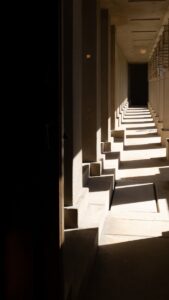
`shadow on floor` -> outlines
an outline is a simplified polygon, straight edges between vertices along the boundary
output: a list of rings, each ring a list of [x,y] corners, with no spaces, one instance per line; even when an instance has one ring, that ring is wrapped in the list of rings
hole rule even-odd
[[[152,116],[150,115],[138,115],[140,116],[134,115],[125,115],[127,116],[123,117],[123,120],[131,120],[135,119],[133,120],[139,119],[137,120],[144,119],[150,119],[151,118],[152,120]]]
[[[152,149],[157,148],[155,149],[161,148],[159,149],[164,148],[166,147],[164,147],[159,143],[151,143],[153,144],[148,143],[150,144],[146,144],[132,145],[124,145],[124,149],[125,151],[136,150],[141,150]]]
[[[99,246],[94,269],[89,279],[85,294],[83,296],[83,300],[107,300],[111,299],[120,300],[165,300],[169,299],[168,277],[169,263],[169,232],[164,232],[162,237],[144,239],[140,240],[132,241],[111,245]]]
[[[153,123],[153,120],[149,121],[141,121],[138,119],[137,123],[135,120],[134,122],[130,121],[130,118],[127,123],[126,121],[121,123],[123,124],[127,124],[125,125],[134,124],[144,124]]]
[[[156,126],[154,125],[150,126],[142,127],[126,127],[126,130],[138,130],[138,132],[147,130],[148,129],[156,129]]]
[[[150,184],[145,183],[145,184],[136,183],[131,186],[121,186],[117,185],[115,190],[113,199],[112,204],[113,208],[115,206],[121,205],[120,206],[125,204],[132,203],[144,202],[149,201],[156,200],[156,197],[154,191],[154,187],[153,183],[148,183]]]
[[[165,157],[161,157],[163,158],[154,158],[142,159],[130,161],[120,161],[120,169],[128,169],[143,168],[160,167],[165,166],[169,166],[169,162],[167,162]]]
[[[136,135],[137,134],[133,135],[126,135],[126,138],[130,138],[128,139],[133,138],[146,138],[153,137],[157,137],[157,132],[153,132],[155,133],[147,133]]]

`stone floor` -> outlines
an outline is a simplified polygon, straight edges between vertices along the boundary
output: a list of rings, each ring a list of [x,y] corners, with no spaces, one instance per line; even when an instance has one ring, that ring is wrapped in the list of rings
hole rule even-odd
[[[111,299],[120,300],[127,299],[138,300],[147,299],[160,300],[169,299],[169,281],[168,277],[169,263],[169,164],[166,158],[166,149],[162,147],[160,138],[157,134],[157,130],[149,112],[146,108],[129,108],[124,117],[122,126],[125,130],[126,134],[124,149],[121,154],[121,160],[111,207],[108,213],[104,223],[99,243],[98,251],[93,271],[89,279],[89,283],[83,300],[89,300],[93,299],[100,300]]]

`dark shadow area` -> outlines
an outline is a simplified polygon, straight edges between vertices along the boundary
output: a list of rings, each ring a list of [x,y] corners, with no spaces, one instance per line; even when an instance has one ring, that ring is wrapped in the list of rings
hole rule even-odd
[[[121,161],[120,164],[120,169],[128,169],[143,168],[147,168],[156,167],[165,166],[169,165],[169,164],[164,157],[161,158],[157,157],[159,158],[144,159],[129,161]]]
[[[164,164],[164,168],[162,167],[159,168],[159,174],[153,175],[143,176],[128,178],[123,178],[117,182],[116,186],[118,186],[118,188],[123,187],[127,188],[127,186],[141,184],[153,183],[155,188],[155,197],[157,200],[157,201],[161,199],[166,199],[168,204],[168,210],[169,208],[169,164],[167,167],[167,164]],[[128,195],[126,194],[125,194],[126,196]]]
[[[113,186],[114,174],[108,175],[102,175],[101,177],[99,176],[89,177],[88,181],[86,186],[89,188],[89,192],[93,192],[106,191],[111,191]],[[112,170],[111,168],[110,170]]]
[[[62,180],[61,161],[61,119],[62,111],[61,107],[60,64],[61,60],[60,51],[60,30],[61,0],[44,3],[32,3],[22,2],[22,9],[19,3],[11,3],[8,16],[7,37],[5,67],[8,76],[4,78],[7,84],[5,89],[8,93],[4,119],[5,139],[2,143],[5,149],[5,173],[6,187],[1,206],[1,243],[3,251],[3,260],[2,269],[4,281],[2,285],[5,295],[0,299],[15,300],[62,299],[62,257],[60,241],[60,231],[59,200],[61,193],[59,185]]]
[[[169,299],[168,279],[169,261],[168,257],[169,249],[169,243],[168,232],[164,232],[162,237],[149,238],[116,244],[112,244],[99,247],[95,264],[95,267],[89,279],[87,288],[83,300],[91,300],[95,299],[99,300],[112,299],[125,300],[123,299],[132,300],[164,300]]]
[[[126,138],[145,138],[158,136],[157,133],[157,132],[153,133],[146,133],[138,135],[126,135]]]
[[[124,149],[125,151],[136,150],[144,150],[148,149],[146,150],[150,149],[149,150],[153,149],[164,148],[160,143],[151,143],[153,144],[148,143],[150,144],[138,145],[124,145]]]
[[[130,107],[137,106],[145,106],[147,105],[148,97],[148,65],[146,64],[128,64],[128,95],[129,103]]]
[[[169,238],[169,231],[165,231],[167,232],[162,232],[162,236],[165,237]]]
[[[139,105],[139,107],[136,105],[131,105],[128,109],[128,111],[135,111],[133,112],[137,111],[141,112],[139,111],[149,112],[147,106],[147,105],[140,107]]]
[[[128,118],[124,117],[123,116],[123,120],[126,120],[139,119],[137,120],[142,119],[148,119],[153,117],[149,116],[141,116],[141,115],[138,117],[133,117],[129,116]],[[127,114],[126,115],[127,117]]]
[[[143,184],[139,186],[139,184],[135,183],[134,186],[129,186],[131,187],[125,186],[127,187],[122,186],[121,188],[117,183],[112,203],[112,207],[115,206],[122,205],[130,203],[134,203],[143,202],[149,201],[156,200],[155,194],[154,192],[153,183],[149,184]],[[144,189],[144,193],[143,195],[143,191]],[[143,196],[144,194],[144,198]]]
[[[97,249],[98,239],[98,228],[90,228],[88,229],[77,229],[70,231],[65,231],[64,257],[64,299],[81,299],[79,296],[80,293],[84,294],[84,287],[86,287],[86,282],[88,278],[86,276],[90,270],[93,266],[94,261]]]
[[[156,129],[155,125],[151,125],[153,126],[139,127],[126,127],[126,130],[138,130],[138,132],[143,131],[149,129]]]
[[[153,119],[152,121],[142,121],[138,120],[138,122],[134,121],[135,122],[130,121],[130,118],[128,122],[125,121],[125,123],[123,120],[122,124],[139,124],[137,123],[142,124],[144,124],[153,123]]]
[[[119,159],[120,157],[120,152],[109,152],[111,153],[106,153],[105,158],[106,156],[106,160]]]
[[[134,113],[130,112],[132,113],[126,113],[125,116],[130,116],[128,117],[132,116],[130,117],[136,116],[140,117],[144,115],[144,116],[151,117],[150,113],[142,112],[144,113],[132,112]]]

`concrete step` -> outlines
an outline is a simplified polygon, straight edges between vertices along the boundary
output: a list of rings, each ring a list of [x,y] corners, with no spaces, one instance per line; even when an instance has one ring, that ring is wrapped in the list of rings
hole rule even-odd
[[[98,228],[88,228],[90,229],[76,230],[65,230],[65,238],[63,248],[63,254],[64,276],[64,300],[69,300],[71,299],[76,300],[80,300],[86,288],[87,280],[89,276],[93,266],[95,259],[98,243]]]

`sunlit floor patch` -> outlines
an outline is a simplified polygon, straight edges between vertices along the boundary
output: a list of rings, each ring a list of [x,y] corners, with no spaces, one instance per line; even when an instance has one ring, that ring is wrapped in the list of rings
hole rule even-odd
[[[100,245],[117,244],[159,237],[168,238],[167,234],[169,231],[169,163],[166,159],[166,148],[161,145],[161,138],[157,133],[157,129],[147,109],[128,109],[122,126],[125,130],[125,144],[120,156],[120,164],[116,176],[116,184],[113,196],[111,208],[106,218],[101,235],[100,241]]]
[[[151,149],[133,150],[124,151],[121,155],[121,161],[129,161],[142,160],[146,160],[154,158],[159,158],[159,162],[161,158],[165,158],[166,156],[166,148],[162,147],[159,148]],[[141,164],[144,162],[140,161],[140,166],[144,164]]]
[[[133,119],[135,118],[131,119],[127,118],[125,119],[123,119],[123,124],[134,124],[132,123],[136,124],[134,123],[139,123],[150,124],[148,123],[153,122],[153,119],[151,118],[137,118]]]
[[[143,128],[147,127],[151,128],[149,127],[154,128],[155,124],[154,122],[151,122],[147,123],[139,123],[135,124],[137,123],[129,124],[131,123],[125,124],[126,128],[137,128],[135,127],[139,128]]]
[[[154,137],[146,137],[132,138],[128,138],[125,144],[126,145],[148,145],[149,143],[150,147],[151,149],[151,144],[155,144],[153,143],[159,144],[160,147],[161,137],[157,136],[152,136]]]
[[[145,177],[158,175],[159,173],[159,167],[153,167],[149,168],[138,168],[119,170],[118,173],[118,179],[123,178],[137,178],[145,176]]]

